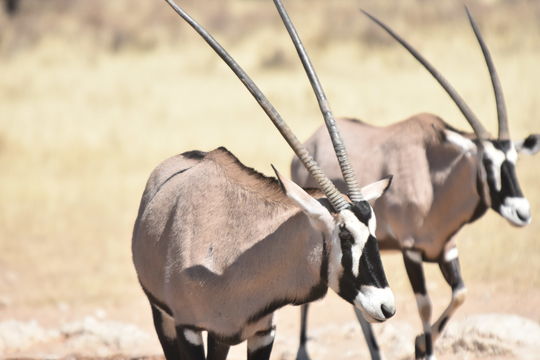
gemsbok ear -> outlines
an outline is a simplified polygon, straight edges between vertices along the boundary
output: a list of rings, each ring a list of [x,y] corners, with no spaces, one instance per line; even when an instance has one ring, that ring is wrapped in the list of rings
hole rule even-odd
[[[388,189],[391,184],[394,175],[389,175],[384,178],[378,181],[365,186],[361,190],[365,201],[370,201],[379,198]]]
[[[464,152],[471,152],[473,153],[477,151],[477,147],[475,143],[471,140],[462,135],[457,132],[447,129],[444,130],[445,140],[448,142],[458,147]]]
[[[523,140],[520,140],[515,142],[516,149],[519,153],[523,153],[529,155],[533,155],[540,151],[540,134],[532,134]]]
[[[319,230],[330,229],[334,226],[333,218],[328,209],[311,196],[299,186],[291,180],[284,178],[272,164],[272,167],[285,194],[302,209],[303,212],[309,217],[311,221]]]

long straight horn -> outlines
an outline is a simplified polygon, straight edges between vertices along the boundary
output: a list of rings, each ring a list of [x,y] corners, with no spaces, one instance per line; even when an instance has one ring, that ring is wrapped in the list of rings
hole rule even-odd
[[[491,55],[483,39],[477,24],[472,15],[469,9],[465,5],[465,9],[469,20],[482,51],[486,64],[488,68],[492,84],[496,102],[498,121],[498,126],[499,130],[498,137],[502,140],[509,140],[509,131],[506,107],[503,92]]]
[[[483,139],[489,138],[489,134],[482,125],[476,116],[462,98],[448,81],[444,78],[440,72],[436,69],[415,49],[406,41],[397,34],[389,27],[374,16],[363,10],[361,10],[362,12],[383,29],[393,38],[398,42],[418,61],[422,64],[439,83],[458,107],[473,129],[478,138]]]
[[[274,0],[274,3],[294,44],[310,82],[316,96],[334,147],[335,152],[346,184],[348,188],[348,194],[352,201],[355,202],[363,200],[361,189],[356,179],[354,171],[350,163],[347,153],[324,91],[308,55],[288,14],[281,1],[282,0]]]
[[[331,181],[324,174],[319,166],[297,138],[296,137],[277,111],[261,91],[247,74],[240,66],[216,40],[199,24],[192,18],[172,0],[165,0],[174,10],[181,17],[202,37],[225,62],[238,77],[253,96],[305,166],[311,175],[317,182],[324,193],[336,211],[340,211],[350,206]]]

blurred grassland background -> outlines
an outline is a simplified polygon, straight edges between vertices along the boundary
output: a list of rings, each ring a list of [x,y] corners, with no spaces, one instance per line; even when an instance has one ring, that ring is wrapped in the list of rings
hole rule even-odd
[[[162,1],[90,0],[24,0],[16,17],[0,16],[0,310],[8,311],[19,306],[38,308],[64,302],[71,304],[121,304],[141,295],[131,264],[130,237],[140,198],[149,172],[164,158],[191,149],[209,150],[224,144],[247,165],[271,175],[270,163],[287,172],[292,152],[235,76],[185,23]],[[439,86],[408,54],[358,11],[360,6],[382,18],[425,54],[457,88],[488,128],[496,134],[496,112],[488,74],[460,1],[396,0],[286,0],[287,8],[306,44],[336,115],[357,117],[382,126],[423,111],[434,112],[456,127],[469,131],[467,123]],[[215,35],[251,75],[303,141],[323,122],[293,47],[270,0],[193,0],[179,2]],[[540,130],[539,72],[540,56],[540,2],[533,0],[470,0],[470,6],[491,49],[505,92],[513,137],[522,137]],[[501,290],[537,296],[540,283],[540,190],[537,180],[540,158],[522,157],[518,168],[521,184],[533,207],[533,223],[525,229],[514,229],[493,212],[458,234],[464,276],[469,285],[484,283]],[[385,257],[393,286],[409,291],[399,256]],[[539,311],[530,316],[540,319]]]

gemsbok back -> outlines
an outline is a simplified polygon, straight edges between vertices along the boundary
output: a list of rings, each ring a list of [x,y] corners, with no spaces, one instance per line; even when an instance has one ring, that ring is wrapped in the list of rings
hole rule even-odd
[[[521,190],[515,170],[518,153],[535,154],[540,148],[540,135],[530,135],[525,140],[512,141],[510,137],[504,98],[491,56],[481,36],[477,25],[467,8],[468,18],[482,50],[491,78],[497,105],[499,131],[497,139],[491,136],[452,86],[427,60],[391,29],[370,14],[366,14],[408,50],[436,79],[459,108],[473,129],[474,134],[457,130],[435,115],[423,113],[385,127],[377,127],[352,119],[340,119],[336,122],[343,134],[343,141],[350,151],[350,158],[359,175],[358,181],[363,184],[391,173],[395,175],[392,189],[373,206],[380,223],[376,233],[381,249],[401,249],[409,280],[416,297],[418,309],[423,325],[423,334],[417,337],[415,343],[416,359],[434,359],[433,343],[442,332],[448,320],[465,299],[466,289],[461,276],[455,236],[463,226],[480,218],[490,207],[516,226],[524,226],[531,222],[530,205]],[[451,302],[435,323],[431,324],[432,307],[427,293],[422,262],[437,262],[443,275],[452,290]],[[325,172],[335,183],[339,190],[344,188],[334,157],[330,152],[330,142],[323,129],[319,129],[304,143]],[[368,344],[372,359],[381,359],[380,351],[370,326],[358,311],[356,313]],[[315,184],[310,174],[302,168],[298,159],[294,159],[291,166],[292,178],[298,185],[310,187]],[[302,322],[299,354],[306,354],[307,305],[302,308]]]
[[[370,321],[384,321],[395,313],[394,298],[385,277],[375,236],[376,226],[375,216],[368,201],[379,197],[390,185],[390,177],[360,189],[337,130],[322,88],[292,24],[280,0],[274,2],[297,48],[313,86],[335,145],[331,150],[339,159],[348,188],[349,199],[339,192],[295,136],[276,110],[244,71],[213,37],[172,0],[165,1],[198,32],[236,74],[255,98],[302,162],[321,190],[304,190],[275,171],[278,179],[266,177],[245,166],[223,147],[209,152],[191,151],[165,160],[151,174],[144,191],[134,228],[132,246],[133,260],[140,283],[150,302],[156,331],[167,359],[197,360],[206,359],[201,332],[208,331],[207,359],[226,359],[230,345],[247,340],[249,360],[269,359],[274,339],[273,311],[287,304],[302,304],[323,297],[329,287],[354,306]]]

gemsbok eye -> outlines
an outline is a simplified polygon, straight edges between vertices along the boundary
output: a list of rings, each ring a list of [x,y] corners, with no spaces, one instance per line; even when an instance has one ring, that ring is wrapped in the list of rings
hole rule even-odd
[[[342,243],[354,243],[354,238],[350,231],[347,229],[345,225],[341,225],[340,227],[339,236]]]

